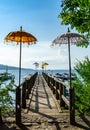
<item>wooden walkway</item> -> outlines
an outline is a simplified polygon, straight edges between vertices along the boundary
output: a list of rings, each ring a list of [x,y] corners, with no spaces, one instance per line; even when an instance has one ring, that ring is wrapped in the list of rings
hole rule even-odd
[[[43,77],[44,76],[39,75],[36,79],[36,81],[30,95],[29,94],[29,99],[27,99],[27,105],[26,109],[23,109],[22,112],[22,122],[25,123],[36,122],[34,123],[38,122],[39,123],[44,121],[49,122],[57,122],[64,121],[69,122],[69,113],[67,112],[63,113],[60,109],[59,105],[56,100],[55,98]]]
[[[18,87],[17,91],[18,90],[16,94],[17,94],[17,110],[18,110],[16,114],[17,119],[20,119],[18,124],[16,126],[16,123],[14,124],[15,117],[11,117],[10,120],[8,116],[7,120],[9,121],[7,124],[3,125],[1,125],[0,130],[77,130],[85,130],[85,129],[89,130],[90,128],[90,121],[87,120],[87,118],[80,118],[80,116],[75,116],[76,120],[76,122],[74,126],[72,125],[70,125],[70,114],[69,110],[65,110],[65,108],[62,110],[61,111],[58,101],[59,99],[60,101],[60,97],[57,101],[55,97],[56,97],[55,94],[53,94],[51,90],[48,86],[45,80],[42,75],[38,75],[36,79],[36,77],[31,78],[33,77],[29,78],[33,80],[28,80],[23,84],[22,85],[22,91],[18,91],[20,90]],[[25,98],[25,107],[19,109],[19,96],[18,96],[20,92],[25,95],[20,101],[24,101]],[[29,94],[29,98],[27,99],[26,100],[27,92],[28,92],[32,94]],[[56,83],[52,85],[55,87],[58,85]],[[19,118],[20,116],[21,114],[21,118]],[[11,124],[10,126],[10,122],[12,122]],[[34,82],[35,80],[35,84]],[[53,82],[49,82],[51,83]],[[48,84],[50,85],[52,84]],[[32,87],[32,91],[31,89]],[[30,88],[30,92],[29,90]],[[88,119],[90,119],[89,117]],[[22,103],[23,105],[23,102]],[[24,108],[26,109],[23,109]],[[6,118],[5,119],[6,121]]]

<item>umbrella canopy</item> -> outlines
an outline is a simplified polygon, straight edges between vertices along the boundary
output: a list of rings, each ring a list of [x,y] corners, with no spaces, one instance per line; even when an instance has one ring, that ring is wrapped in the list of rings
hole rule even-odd
[[[46,62],[42,63],[42,66],[45,66],[50,65]]]
[[[70,32],[69,28],[68,27],[68,32],[65,34],[63,34],[59,36],[55,39],[53,40],[52,45],[52,46],[57,44],[61,45],[62,44],[68,44],[68,38],[70,40],[70,44],[79,44],[85,41],[86,41],[86,40],[83,35],[82,35],[75,33]]]
[[[20,42],[20,53],[19,66],[19,85],[20,87],[21,73],[21,53],[22,47],[22,43],[28,43],[28,45],[32,44],[36,44],[37,39],[31,34],[22,30],[22,26],[21,26],[19,31],[10,32],[5,38],[5,39],[6,42],[10,41],[15,42],[19,44]]]
[[[41,68],[44,69],[45,68],[46,70],[46,66],[49,65],[47,62],[43,62]]]
[[[36,66],[39,66],[39,63],[37,62],[32,63]]]
[[[33,65],[35,65],[36,70],[39,66],[39,63],[38,62],[34,62]]]
[[[17,31],[11,32],[5,37],[5,41],[10,41],[20,43],[20,42],[24,43],[28,43],[29,44],[34,43],[35,44],[37,40],[32,34],[25,32],[22,30],[22,27],[20,27],[20,31]]]
[[[68,44],[68,48],[69,60],[69,68],[70,82],[70,88],[71,86],[71,63],[70,50],[70,44],[83,44],[81,43],[86,41],[86,40],[83,35],[82,35],[75,33],[71,33],[69,29],[68,27],[68,32],[59,36],[55,39],[53,41],[51,45],[52,46],[59,44],[58,45],[64,44]]]
[[[41,66],[42,69],[44,69],[43,63]]]

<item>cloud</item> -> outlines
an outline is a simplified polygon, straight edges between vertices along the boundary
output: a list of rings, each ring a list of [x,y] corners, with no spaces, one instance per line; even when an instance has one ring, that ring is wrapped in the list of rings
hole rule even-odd
[[[50,46],[51,42],[49,41],[45,42],[41,41],[34,45],[27,46],[27,44],[22,46],[22,67],[27,68],[34,68],[36,67],[32,64],[35,62],[38,62],[39,63],[39,67],[41,70],[41,65],[43,61],[48,62],[49,65],[47,66],[49,70],[50,69],[64,69],[68,68],[68,49],[66,45],[64,46],[57,47],[59,46],[52,47]],[[19,45],[13,44],[12,45],[8,43],[8,45],[6,45],[2,43],[0,47],[0,64],[2,64],[14,66],[18,66],[19,64],[19,54],[20,50]],[[73,67],[77,57],[77,59],[83,59],[86,53],[88,54],[89,54],[89,49],[87,49],[87,51],[84,49],[73,46],[71,46],[71,55],[72,67]],[[85,53],[83,53],[84,51]]]

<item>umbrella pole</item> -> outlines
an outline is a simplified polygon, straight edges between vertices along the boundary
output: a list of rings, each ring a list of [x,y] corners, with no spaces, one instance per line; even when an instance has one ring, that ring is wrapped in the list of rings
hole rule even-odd
[[[22,47],[22,34],[20,37],[20,52],[19,65],[19,86],[20,88],[21,80],[21,59]],[[21,25],[20,30],[22,33],[22,27]]]
[[[19,86],[20,88],[21,80],[21,55],[22,47],[22,43],[20,41],[20,52],[19,65]]]
[[[22,42],[20,40],[20,52],[19,65],[19,85],[16,90],[16,124],[20,124],[21,122],[21,90],[20,86],[21,82],[21,54]]]
[[[70,50],[70,38],[68,36],[68,48],[69,60],[69,71],[70,83],[70,89],[72,84],[71,81],[71,63]]]
[[[16,89],[16,124],[20,124],[21,122],[21,90],[20,86],[21,82],[21,53],[22,43],[20,39],[20,52],[19,65],[19,85]]]
[[[71,63],[70,50],[70,37],[68,37],[68,47],[69,61],[69,69],[70,83],[70,124],[73,125],[75,124],[75,112],[74,99],[74,88],[72,87],[72,83],[71,79],[72,81],[71,76]]]

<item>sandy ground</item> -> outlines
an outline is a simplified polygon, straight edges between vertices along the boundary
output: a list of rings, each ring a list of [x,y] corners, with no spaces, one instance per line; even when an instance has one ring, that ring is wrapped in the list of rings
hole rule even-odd
[[[50,120],[46,120],[31,122],[25,123],[24,121],[22,124],[18,125],[16,125],[15,121],[15,117],[8,117],[4,119],[4,123],[0,123],[0,130],[90,130],[90,116],[84,117],[76,116],[76,121],[75,126],[70,125],[68,120],[59,120],[55,122],[56,121]]]

